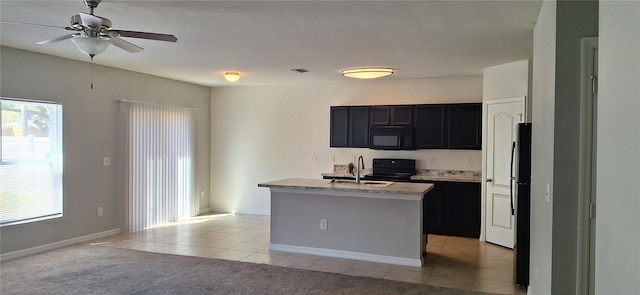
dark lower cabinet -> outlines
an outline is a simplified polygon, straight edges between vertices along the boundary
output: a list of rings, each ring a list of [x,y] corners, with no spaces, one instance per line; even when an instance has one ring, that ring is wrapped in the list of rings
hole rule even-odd
[[[444,206],[443,205],[446,194],[446,184],[442,183],[434,183],[434,188],[428,192],[424,199],[423,204],[423,231],[426,233],[433,233],[442,232],[444,228],[443,217],[444,212],[440,209]]]
[[[450,235],[471,237],[478,238],[480,233],[480,183],[447,183],[447,192],[444,204],[445,223]]]
[[[450,182],[429,182],[434,184],[434,188],[426,195],[423,204],[423,226],[425,233],[437,234],[455,236],[478,238],[480,234],[480,183]]]

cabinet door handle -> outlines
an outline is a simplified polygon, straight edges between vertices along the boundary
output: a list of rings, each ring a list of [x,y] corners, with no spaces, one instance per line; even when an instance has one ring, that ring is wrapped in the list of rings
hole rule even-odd
[[[487,177],[486,182],[491,182],[494,180],[492,178],[488,178]]]

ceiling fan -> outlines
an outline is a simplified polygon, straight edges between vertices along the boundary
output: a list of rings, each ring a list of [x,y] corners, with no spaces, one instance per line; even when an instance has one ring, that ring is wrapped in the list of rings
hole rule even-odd
[[[77,32],[62,36],[37,42],[37,44],[49,44],[69,39],[77,46],[79,50],[92,58],[97,55],[105,51],[109,45],[113,45],[129,52],[141,52],[143,48],[120,38],[125,37],[154,40],[172,42],[176,42],[177,38],[174,35],[134,31],[111,29],[111,20],[95,15],[93,10],[99,5],[102,0],[82,0],[89,10],[89,14],[81,12],[71,17],[70,26],[62,27],[66,30]],[[12,23],[34,25],[26,23],[12,22]]]

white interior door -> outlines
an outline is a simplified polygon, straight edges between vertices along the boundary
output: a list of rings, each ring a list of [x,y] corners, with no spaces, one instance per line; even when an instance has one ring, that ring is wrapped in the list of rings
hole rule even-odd
[[[513,249],[515,237],[515,218],[512,214],[512,205],[511,192],[515,193],[515,186],[511,186],[511,174],[515,169],[516,161],[512,161],[513,144],[516,140],[517,124],[524,121],[525,97],[512,98],[487,101],[487,116],[485,117],[487,129],[486,156],[486,180],[485,184],[486,208],[485,222],[486,230],[486,241]]]

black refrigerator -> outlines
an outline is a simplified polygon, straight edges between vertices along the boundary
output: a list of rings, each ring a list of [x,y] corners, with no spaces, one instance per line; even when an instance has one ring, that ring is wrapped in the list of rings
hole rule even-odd
[[[526,290],[529,284],[530,246],[530,189],[531,167],[531,132],[532,128],[531,123],[520,123],[518,126],[517,141],[514,145],[517,149],[517,153],[512,153],[517,156],[517,177],[512,176],[512,184],[515,180],[516,185],[515,190],[516,194],[515,201],[512,195],[512,204],[516,208],[512,208],[512,212],[516,217],[516,239],[514,247],[514,273],[516,285],[521,289]]]

